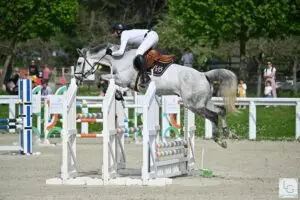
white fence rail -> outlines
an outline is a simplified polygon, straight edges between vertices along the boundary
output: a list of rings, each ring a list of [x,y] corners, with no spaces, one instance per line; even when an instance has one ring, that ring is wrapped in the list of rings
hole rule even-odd
[[[300,136],[300,98],[237,98],[236,105],[245,105],[249,106],[249,139],[251,140],[255,140],[256,138],[256,106],[260,105],[271,106],[295,106],[296,112],[295,118],[296,122],[295,133],[295,137],[297,140]],[[212,132],[211,125],[210,121],[206,119],[205,122],[205,138],[207,139],[212,138]],[[213,97],[213,102],[217,105],[223,105],[223,101],[222,98],[219,98]]]
[[[245,105],[249,107],[249,140],[256,140],[256,106],[262,105],[269,106],[295,106],[296,113],[295,118],[296,122],[295,131],[295,137],[297,140],[300,136],[300,98],[237,98],[236,105]],[[205,120],[205,138],[207,139],[212,138],[212,131],[211,124],[209,120]],[[85,100],[90,101],[98,101],[104,97],[94,96],[78,96],[77,99],[79,101]],[[0,104],[6,102],[8,98],[13,104],[18,98],[17,96],[7,95],[2,95],[0,98]],[[217,105],[223,105],[223,99],[218,97],[213,97],[213,102]],[[129,102],[133,101],[133,97],[125,97],[125,100]]]

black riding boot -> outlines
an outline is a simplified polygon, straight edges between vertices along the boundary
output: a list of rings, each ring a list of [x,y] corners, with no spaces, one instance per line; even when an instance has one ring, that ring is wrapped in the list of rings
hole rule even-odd
[[[140,71],[141,75],[140,81],[141,81],[139,85],[140,87],[145,88],[146,88],[147,84],[149,83],[151,79],[147,72],[147,66],[145,58],[141,55],[137,55],[134,59],[134,65],[137,70]]]

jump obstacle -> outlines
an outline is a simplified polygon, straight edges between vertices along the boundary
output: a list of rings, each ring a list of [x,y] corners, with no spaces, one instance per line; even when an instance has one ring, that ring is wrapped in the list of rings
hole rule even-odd
[[[25,79],[20,79],[18,85],[19,85],[18,104],[18,112],[19,110],[18,117],[15,119],[0,119],[0,123],[6,123],[6,125],[2,125],[1,124],[0,129],[17,129],[19,132],[19,142],[18,146],[0,146],[0,151],[20,151],[21,154],[33,154],[32,143],[33,145],[32,136],[32,85],[31,80]],[[14,125],[9,124],[14,122]]]
[[[115,100],[115,94],[117,86],[114,84],[114,80],[111,80],[103,102],[103,156],[102,179],[98,179],[87,177],[76,177],[78,166],[76,158],[76,137],[77,133],[76,126],[76,95],[77,87],[73,79],[62,103],[63,108],[62,151],[62,157],[61,174],[60,178],[48,179],[45,183],[50,184],[83,185],[161,185],[170,184],[173,180],[167,178],[185,174],[194,169],[195,162],[194,155],[194,140],[195,130],[193,113],[187,110],[185,112],[185,116],[184,139],[167,142],[157,142],[159,128],[157,114],[157,104],[155,100],[155,85],[152,81],[144,97],[142,108],[143,110],[143,125],[142,129],[143,135],[143,162],[140,173],[142,177],[136,178],[119,178],[120,172],[126,170],[126,158],[124,148],[124,139],[123,135],[117,128],[124,126],[124,120],[119,120],[124,112],[121,103]]]
[[[36,125],[36,127],[32,126],[33,132],[34,133],[35,132],[38,138],[40,138],[41,128],[41,87],[40,85],[35,87],[32,90],[32,114],[35,114],[37,118]],[[16,119],[16,105],[19,105],[20,101],[18,95],[1,95],[0,98],[0,106],[4,104],[4,105],[7,104],[9,113],[8,119]],[[17,131],[11,127],[8,132],[10,133],[14,133]],[[16,123],[11,120],[12,121],[7,124],[9,125],[16,125]]]

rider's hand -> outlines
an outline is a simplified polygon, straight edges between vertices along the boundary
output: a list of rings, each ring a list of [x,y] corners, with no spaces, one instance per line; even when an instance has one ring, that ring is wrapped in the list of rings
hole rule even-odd
[[[106,51],[106,55],[112,55],[112,50],[109,48],[107,48]]]

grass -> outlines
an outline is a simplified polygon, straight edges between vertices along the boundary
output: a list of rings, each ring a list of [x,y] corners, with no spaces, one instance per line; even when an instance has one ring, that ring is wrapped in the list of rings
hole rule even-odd
[[[257,106],[256,112],[257,134],[257,140],[274,140],[291,139],[295,138],[295,106],[283,106],[271,107],[267,108],[263,106]],[[249,109],[242,109],[238,115],[234,115],[230,114],[228,118],[229,128],[235,132],[243,138],[248,138],[249,130]]]
[[[295,137],[295,106],[285,107],[282,106],[265,108],[264,106],[257,106],[256,115],[257,113],[257,140],[293,140]],[[249,139],[249,112],[248,108],[246,109],[240,109],[238,114],[233,114],[229,113],[228,118],[228,125],[230,130],[239,135],[241,139]],[[196,124],[197,136],[204,136],[205,130],[205,121],[202,117],[196,116]],[[221,126],[221,121],[219,118],[219,126]]]

